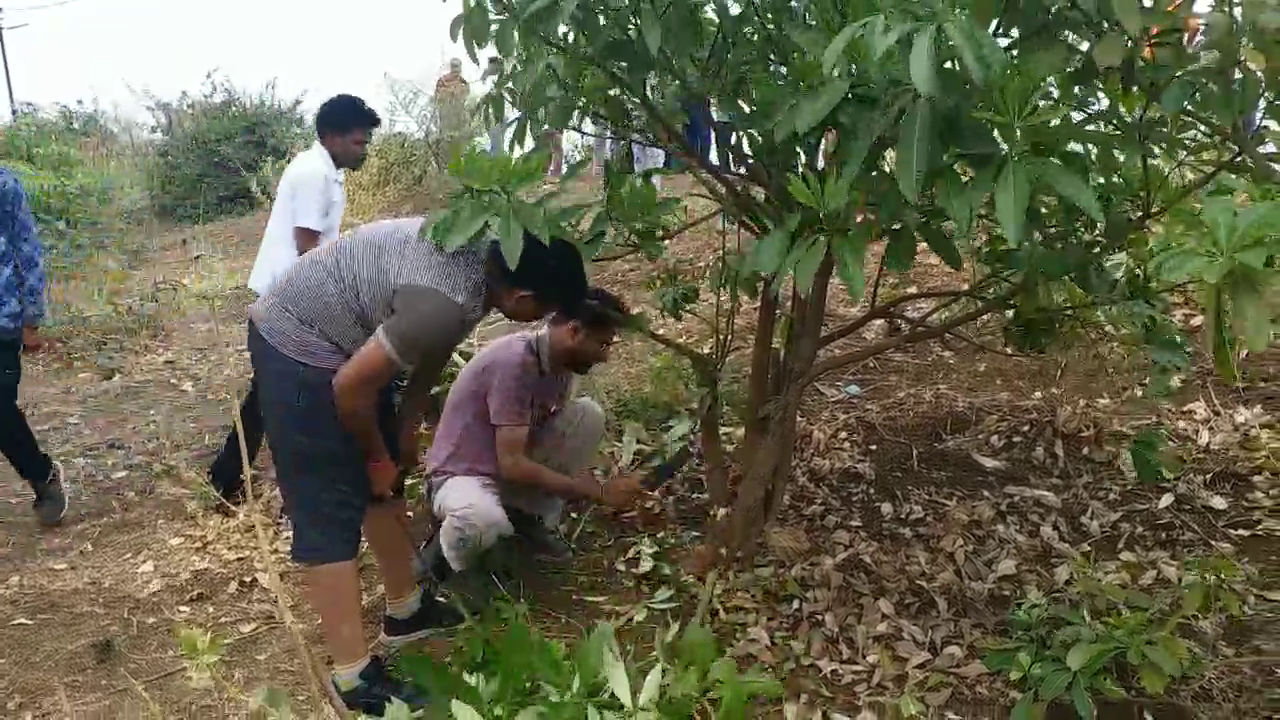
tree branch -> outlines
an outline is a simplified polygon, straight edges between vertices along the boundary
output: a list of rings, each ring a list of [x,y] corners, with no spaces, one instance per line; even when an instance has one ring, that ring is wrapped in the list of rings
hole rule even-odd
[[[934,339],[947,334],[954,329],[994,312],[1005,305],[1010,298],[1006,295],[1001,295],[938,325],[920,329],[865,347],[832,356],[816,362],[801,380],[801,387],[805,387],[824,374],[851,364],[857,363],[898,347]]]
[[[917,300],[935,298],[952,298],[957,299],[965,297],[972,297],[973,289],[964,290],[926,291],[906,294],[883,304],[870,308],[860,316],[847,324],[836,329],[822,336],[819,342],[819,347],[824,347],[850,336],[875,320],[887,318],[899,306]]]

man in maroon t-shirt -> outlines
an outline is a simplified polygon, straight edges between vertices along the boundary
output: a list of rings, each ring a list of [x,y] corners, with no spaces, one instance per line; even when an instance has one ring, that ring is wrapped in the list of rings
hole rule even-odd
[[[564,558],[571,550],[555,531],[565,499],[585,498],[619,508],[630,506],[641,490],[639,477],[621,476],[602,484],[588,472],[604,435],[605,416],[598,404],[586,397],[572,398],[573,379],[608,359],[609,350],[628,315],[624,303],[603,289],[589,288],[586,302],[575,309],[556,312],[541,331],[510,334],[489,344],[465,366],[451,388],[425,462],[433,493],[433,512],[441,523],[427,569],[437,580],[462,569],[500,537],[517,533],[541,555]]]

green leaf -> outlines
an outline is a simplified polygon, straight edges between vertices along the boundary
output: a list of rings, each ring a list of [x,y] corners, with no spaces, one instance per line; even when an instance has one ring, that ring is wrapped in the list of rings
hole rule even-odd
[[[1023,694],[1011,711],[1010,720],[1037,720],[1036,715],[1037,708],[1035,700],[1035,693],[1030,691]]]
[[[1081,209],[1091,218],[1102,223],[1105,219],[1101,206],[1089,186],[1077,175],[1056,161],[1043,159],[1036,164],[1037,175],[1051,186],[1056,193]]]
[[[1041,682],[1036,694],[1044,701],[1051,702],[1065,693],[1074,676],[1072,671],[1065,669],[1061,669],[1049,673]]]
[[[1143,28],[1140,0],[1112,0],[1112,11],[1129,36],[1136,39],[1142,36]]]
[[[958,247],[954,239],[939,225],[925,224],[920,227],[920,232],[929,248],[937,255],[950,267],[955,270],[960,270],[963,266],[963,261]]]
[[[1159,666],[1152,662],[1145,662],[1137,667],[1139,684],[1148,695],[1155,697],[1163,695],[1171,679]]]
[[[1081,675],[1076,675],[1071,689],[1070,696],[1074,707],[1081,720],[1092,720],[1095,713],[1095,707],[1094,702],[1085,684],[1085,678]]]
[[[459,699],[454,698],[450,704],[450,710],[452,717],[456,720],[484,720],[484,718],[475,708]]]
[[[818,200],[804,181],[800,176],[793,174],[788,178],[788,188],[793,197],[802,204],[815,209],[819,209],[819,204]]]
[[[658,662],[647,674],[641,690],[637,703],[637,707],[641,709],[646,709],[651,708],[658,699],[661,690],[664,667],[663,663]]]
[[[931,105],[927,99],[921,97],[905,115],[900,126],[899,140],[896,149],[896,176],[900,190],[906,199],[913,204],[919,202],[919,192],[923,182],[931,148]]]
[[[621,656],[616,640],[613,636],[610,636],[604,647],[601,658],[603,672],[608,688],[627,710],[632,710],[634,706],[630,680],[626,666]]]
[[[838,33],[823,53],[822,64],[824,75],[830,75],[843,56],[845,49],[859,31],[866,20],[848,25]]]
[[[504,259],[511,268],[517,267],[523,248],[523,237],[524,229],[517,219],[514,210],[509,207],[499,218],[498,226],[500,245]]]
[[[781,224],[775,227],[764,236],[756,239],[750,251],[748,266],[756,272],[765,275],[772,275],[781,270],[789,252],[793,233],[798,224],[800,219],[799,215],[791,215]]]
[[[893,232],[889,237],[884,253],[885,268],[891,271],[900,273],[909,271],[916,256],[918,245],[917,239],[912,231],[908,227]]]
[[[657,57],[662,41],[662,34],[660,20],[651,2],[642,2],[640,8],[640,28],[643,39],[651,55]]]
[[[794,113],[794,128],[796,132],[802,135],[821,123],[848,93],[851,83],[849,78],[831,80],[823,87],[801,98],[797,104]]]
[[[449,28],[449,35],[452,42],[456,44],[459,40],[460,33],[461,33],[466,16],[465,12],[456,15],[451,22]]]
[[[482,203],[474,203],[462,210],[461,217],[452,226],[448,235],[443,241],[443,245],[446,250],[454,250],[472,241],[485,225],[495,218]]]
[[[909,67],[911,79],[917,90],[924,96],[933,97],[937,96],[938,90],[936,47],[937,25],[927,25],[915,36],[911,53]]]
[[[1105,69],[1118,67],[1123,63],[1128,51],[1128,40],[1124,35],[1118,32],[1112,32],[1104,36],[1093,45],[1092,54],[1095,62],[1099,68]]]
[[[813,287],[817,270],[828,249],[828,239],[824,237],[816,237],[799,258],[795,266],[794,275],[796,289],[802,296],[807,297]]]
[[[677,657],[684,666],[695,669],[699,674],[707,672],[719,656],[719,652],[714,634],[704,623],[693,623],[685,627],[676,644]]]
[[[1171,678],[1180,676],[1182,669],[1181,662],[1164,648],[1157,645],[1151,644],[1143,647],[1143,654],[1149,659],[1161,668],[1161,670]]]
[[[1194,87],[1191,82],[1183,78],[1177,78],[1169,85],[1162,94],[1160,101],[1160,105],[1163,111],[1172,116],[1179,115],[1194,92]]]
[[[1073,646],[1068,653],[1066,659],[1067,667],[1074,672],[1078,672],[1090,663],[1097,656],[1110,650],[1108,645],[1082,641]]]
[[[846,288],[851,298],[859,301],[865,292],[865,271],[864,267],[867,244],[865,236],[857,233],[833,238],[831,244],[837,275]]]
[[[944,24],[943,29],[960,57],[962,63],[968,71],[970,76],[978,87],[985,85],[986,77],[986,69],[981,59],[980,51],[975,40],[970,33],[970,25],[958,18]]]
[[[1130,443],[1130,456],[1139,481],[1148,484],[1158,484],[1168,479],[1167,464],[1165,457],[1167,438],[1164,432],[1157,428],[1146,428],[1137,434]]]
[[[995,206],[997,219],[1004,232],[1011,248],[1019,246],[1025,237],[1026,216],[1031,194],[1031,176],[1027,169],[1017,157],[1009,157],[997,181],[995,191]]]

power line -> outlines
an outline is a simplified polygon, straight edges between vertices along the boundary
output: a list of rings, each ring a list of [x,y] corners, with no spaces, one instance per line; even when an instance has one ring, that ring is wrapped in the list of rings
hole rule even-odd
[[[5,12],[17,12],[41,10],[54,8],[78,2],[80,0],[56,0],[58,1],[45,3],[36,5],[12,8],[6,8]]]

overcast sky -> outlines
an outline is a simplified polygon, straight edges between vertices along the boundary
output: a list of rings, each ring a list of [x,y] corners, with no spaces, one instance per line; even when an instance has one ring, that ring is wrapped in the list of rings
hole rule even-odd
[[[342,92],[358,94],[382,110],[384,75],[433,82],[452,56],[466,56],[448,40],[448,25],[460,9],[460,0],[374,0],[366,2],[340,2],[336,0],[222,0],[214,4],[183,0],[14,0],[4,10],[5,38],[15,97],[19,103],[49,104],[97,97],[104,105],[137,115],[138,105],[128,88],[147,89],[165,98],[197,88],[208,71],[217,69],[242,86],[258,86],[276,77],[283,93],[306,93],[307,105],[313,109],[328,96]],[[464,76],[477,79],[481,70],[465,60]]]

